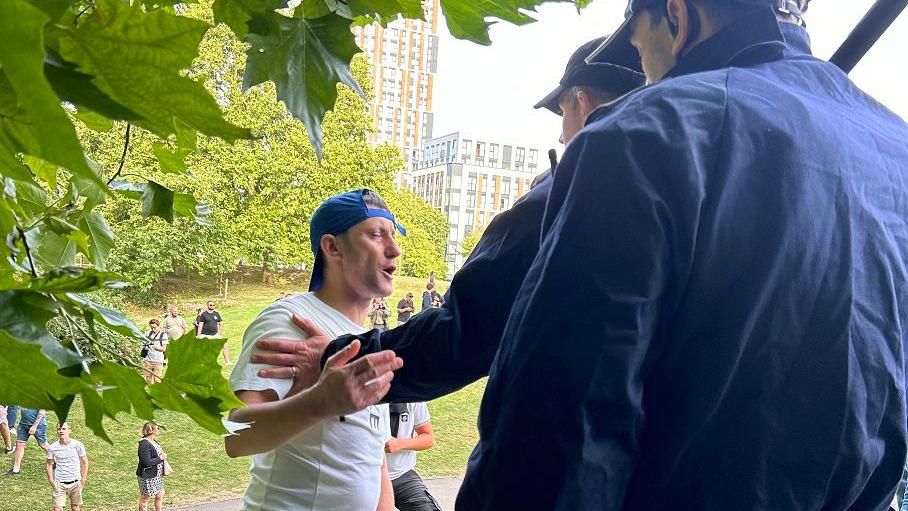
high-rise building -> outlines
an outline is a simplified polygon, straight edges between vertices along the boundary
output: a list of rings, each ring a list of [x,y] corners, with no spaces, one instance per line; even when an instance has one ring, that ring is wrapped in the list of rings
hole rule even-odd
[[[435,74],[437,69],[439,0],[423,0],[425,21],[402,19],[391,22],[385,29],[378,24],[357,28],[355,32],[357,43],[371,59],[374,99],[370,105],[370,111],[375,129],[368,140],[374,145],[386,143],[399,147],[408,168],[412,168],[424,141],[432,137],[433,118],[432,109],[432,98]]]
[[[445,253],[449,278],[462,266],[467,254],[463,254],[462,243],[472,231],[483,229],[497,213],[510,208],[522,196],[529,191],[533,179],[543,170],[539,168],[540,149],[502,140],[482,140],[458,132],[428,140],[424,143],[420,158],[406,175],[407,187],[446,216],[450,229]]]

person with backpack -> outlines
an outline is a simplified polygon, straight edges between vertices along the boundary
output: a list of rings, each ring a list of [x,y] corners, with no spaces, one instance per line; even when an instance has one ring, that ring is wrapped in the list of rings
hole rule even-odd
[[[163,367],[165,359],[165,353],[169,340],[167,333],[160,328],[160,321],[152,318],[149,322],[150,331],[146,333],[146,340],[143,346],[141,354],[143,358],[143,376],[147,384],[152,384],[161,381],[163,374]]]

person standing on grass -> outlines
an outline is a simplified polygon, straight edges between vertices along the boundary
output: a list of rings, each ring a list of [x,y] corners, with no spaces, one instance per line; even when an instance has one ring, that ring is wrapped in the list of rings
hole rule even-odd
[[[9,454],[14,451],[11,442],[10,428],[8,414],[8,407],[4,405],[0,405],[0,435],[2,438],[4,445],[4,454]]]
[[[207,301],[207,309],[199,314],[197,320],[197,336],[203,338],[222,338],[222,318],[218,311],[215,310],[215,303],[212,301]],[[229,347],[225,342],[221,352],[225,365],[232,365],[229,356]]]
[[[426,286],[426,290],[422,293],[421,311],[427,310],[433,308],[432,301],[433,294],[435,285],[433,281],[429,281]]]
[[[395,506],[401,511],[441,511],[439,504],[430,493],[423,480],[415,470],[417,453],[431,448],[434,444],[434,437],[428,408],[425,402],[416,403],[395,403],[389,405],[391,429],[391,437],[385,445],[389,473],[394,491]]]
[[[376,297],[373,301],[371,310],[369,316],[372,328],[382,331],[386,330],[388,327],[388,321],[389,313],[383,297]]]
[[[29,437],[33,436],[39,445],[46,453],[49,447],[46,438],[46,411],[43,409],[36,409],[22,408],[20,420],[18,424],[16,448],[12,468],[6,473],[9,475],[19,475],[21,468],[21,463],[24,457],[26,445]]]
[[[164,329],[169,339],[174,340],[181,338],[189,329],[188,325],[184,317],[178,313],[178,309],[176,305],[171,305],[167,314],[164,319]]]
[[[150,319],[149,324],[150,331],[146,333],[146,340],[143,349],[144,356],[143,361],[143,376],[147,384],[153,384],[161,381],[163,374],[163,367],[165,359],[165,354],[169,341],[168,334],[160,328],[160,322],[156,319]]]
[[[412,292],[408,292],[405,298],[400,300],[397,305],[398,316],[397,319],[399,325],[407,322],[415,311],[414,296]]]
[[[82,501],[82,491],[87,481],[88,460],[84,446],[80,441],[70,438],[71,430],[69,424],[65,422],[57,425],[58,441],[50,445],[47,454],[45,469],[52,491],[52,507],[54,511],[63,511],[68,498],[72,511],[79,511]]]
[[[143,426],[142,433],[143,437],[138,443],[138,463],[136,474],[140,493],[138,505],[140,511],[147,511],[147,505],[150,498],[154,496],[154,511],[161,511],[165,494],[164,483],[164,467],[167,455],[156,441],[159,431],[158,425],[153,422],[146,422]]]
[[[242,350],[230,378],[230,387],[247,406],[231,411],[230,420],[250,425],[225,438],[225,450],[230,457],[254,455],[250,471],[252,476],[244,496],[243,510],[318,511],[322,510],[393,511],[393,490],[385,462],[384,446],[391,434],[387,405],[374,405],[386,392],[394,372],[403,363],[389,351],[345,365],[358,352],[355,344],[327,362],[326,370],[312,389],[290,396],[292,381],[261,378],[257,373],[262,367],[251,354],[258,338],[282,336],[301,346],[306,343],[290,319],[296,314],[334,334],[361,333],[373,299],[391,294],[396,261],[401,252],[394,233],[405,233],[379,195],[363,188],[326,199],[311,217],[310,231],[315,262],[309,292],[269,305],[246,329]]]

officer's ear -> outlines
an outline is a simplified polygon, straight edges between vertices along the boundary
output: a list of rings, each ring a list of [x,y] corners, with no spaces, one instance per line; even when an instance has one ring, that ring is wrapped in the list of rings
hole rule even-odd
[[[689,46],[690,38],[695,37],[696,30],[692,24],[697,22],[697,13],[692,11],[693,7],[685,0],[666,0],[666,19],[673,39],[672,50],[672,54],[676,57],[681,56],[684,50]]]

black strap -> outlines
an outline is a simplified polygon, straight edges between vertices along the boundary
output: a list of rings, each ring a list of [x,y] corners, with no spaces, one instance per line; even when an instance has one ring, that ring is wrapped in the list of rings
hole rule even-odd
[[[401,414],[408,413],[408,407],[406,403],[391,403],[389,406],[390,423],[391,435],[396,438],[398,436],[400,417]]]

